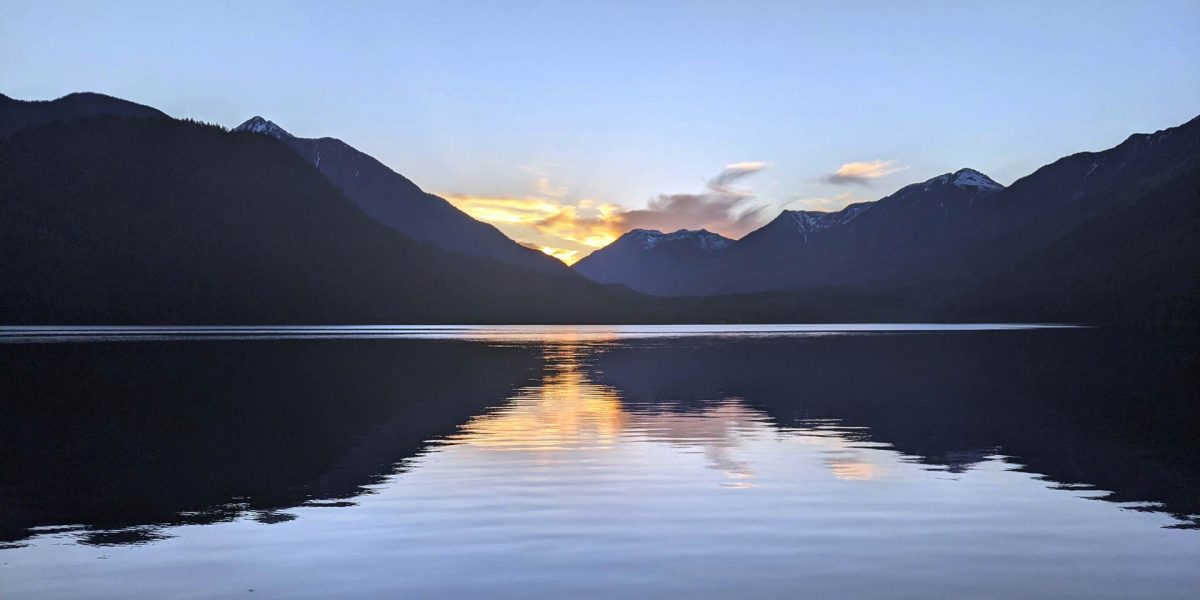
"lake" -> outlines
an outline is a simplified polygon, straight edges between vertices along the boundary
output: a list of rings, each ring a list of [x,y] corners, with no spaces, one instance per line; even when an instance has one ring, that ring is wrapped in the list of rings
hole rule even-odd
[[[1013,325],[799,325],[789,326],[0,328],[0,597],[7,598],[398,598],[1039,598],[1195,598],[1200,591],[1200,354],[1194,335],[1138,336],[1096,329]]]

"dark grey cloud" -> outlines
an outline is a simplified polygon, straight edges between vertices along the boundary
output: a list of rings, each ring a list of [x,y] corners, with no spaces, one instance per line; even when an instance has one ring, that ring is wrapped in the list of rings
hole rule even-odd
[[[764,224],[766,220],[764,213],[766,206],[752,206],[753,194],[735,186],[738,182],[766,168],[767,164],[759,162],[744,162],[729,165],[719,174],[706,184],[706,191],[699,193],[662,194],[652,199],[647,208],[625,211],[621,216],[621,224],[626,229],[656,229],[664,231],[673,231],[679,229],[706,229],[734,238],[740,237]]]

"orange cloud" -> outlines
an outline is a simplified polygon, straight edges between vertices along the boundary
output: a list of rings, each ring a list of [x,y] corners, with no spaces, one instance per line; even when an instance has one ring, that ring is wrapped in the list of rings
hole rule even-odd
[[[591,248],[601,248],[612,242],[626,230],[623,224],[624,214],[621,208],[614,205],[601,205],[593,209],[567,205],[562,207],[559,211],[532,224],[534,228],[543,233],[578,243]]]
[[[450,194],[445,197],[459,209],[476,219],[498,225],[503,224],[529,224],[545,218],[558,212],[562,207],[553,201],[532,197],[496,197]]]
[[[532,171],[536,195],[518,197],[447,194],[446,199],[472,217],[495,225],[511,238],[521,243],[572,264],[596,249],[606,246],[631,229],[644,228],[668,231],[704,228],[732,237],[739,237],[764,224],[763,207],[748,205],[754,196],[734,184],[768,166],[761,162],[741,162],[728,165],[720,174],[708,182],[704,192],[689,194],[663,194],[651,199],[645,208],[628,209],[615,204],[598,204],[588,198],[569,200],[563,188],[552,185],[545,173]]]
[[[546,254],[554,257],[569,265],[572,265],[583,257],[580,256],[580,251],[558,248],[554,248],[546,246],[541,246],[539,250]]]
[[[872,180],[904,170],[908,167],[898,165],[896,160],[876,160],[874,161],[845,163],[833,173],[823,178],[827,183],[838,184],[846,184],[850,183],[862,185],[866,185]]]
[[[559,248],[548,246],[527,242],[517,241],[522,245],[554,257],[569,265],[573,264],[582,258],[578,250]]]
[[[572,264],[587,254],[612,242],[624,231],[621,226],[620,208],[614,205],[592,206],[591,202],[583,199],[571,205],[562,200],[554,200],[541,197],[498,197],[449,194],[446,199],[472,217],[495,225],[508,236],[529,247],[560,259],[567,264]]]

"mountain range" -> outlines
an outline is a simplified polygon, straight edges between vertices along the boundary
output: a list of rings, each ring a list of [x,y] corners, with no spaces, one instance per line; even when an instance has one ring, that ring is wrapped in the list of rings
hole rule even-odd
[[[515,322],[615,320],[631,314],[639,296],[622,289],[605,287],[568,272],[566,276],[455,252],[422,242],[372,218],[308,160],[277,139],[133,110],[136,105],[115,107],[111,98],[83,93],[49,103],[5,102],[5,118],[15,114],[30,126],[3,125],[13,133],[0,140],[0,296],[0,324],[359,323]],[[60,109],[59,103],[70,108],[68,118],[52,120],[40,116]],[[414,197],[398,197],[396,203],[414,202]]]
[[[784,211],[768,224],[736,241],[705,230],[632,231],[569,268],[473,219],[376,160],[335,138],[299,138],[260,116],[233,129],[172,118],[157,109],[99,94],[74,94],[52,101],[21,101],[0,95],[0,257],[0,324],[669,322],[799,322],[889,320],[1024,320],[1146,323],[1197,322],[1200,309],[1200,118],[1151,134],[1136,134],[1112,149],[1066,156],[1005,187],[978,171],[963,169],[904,187],[889,196],[832,212]]]
[[[1181,125],[1149,134],[1134,134],[1118,146],[1099,152],[1084,152],[1060,159],[1005,187],[974,169],[962,169],[907,186],[880,200],[853,204],[835,212],[783,211],[776,219],[736,241],[727,241],[718,251],[682,253],[671,247],[639,243],[645,233],[632,231],[578,263],[575,269],[593,280],[619,284],[653,295],[685,296],[782,292],[805,295],[832,288],[887,295],[912,306],[955,308],[954,315],[975,316],[987,305],[987,314],[1045,316],[1068,320],[1130,319],[1137,310],[1156,315],[1194,305],[1200,282],[1200,186],[1195,184],[1200,163],[1200,117]],[[664,235],[680,246],[703,247],[697,233],[684,230]]]
[[[592,280],[603,283],[618,283],[639,291],[652,294],[668,293],[686,284],[689,275],[702,271],[734,241],[706,230],[681,230],[668,234],[656,230],[634,229],[607,246],[590,254],[574,265],[575,270]]]
[[[672,257],[680,253],[671,246],[640,245],[640,252],[629,252],[641,234],[635,230],[581,261],[576,268],[585,276],[607,283],[619,283],[643,292],[664,295],[699,295],[788,290],[855,283],[878,282],[902,275],[907,265],[926,264],[937,260],[936,247],[946,242],[943,237],[959,235],[962,223],[983,199],[1004,188],[977,171],[965,169],[905,187],[880,201],[854,204],[836,212],[784,211],[772,221],[735,242],[725,239],[719,251],[697,252],[678,261]],[[701,247],[700,233],[683,230],[668,235],[679,246]],[[655,275],[669,271],[670,276],[657,276],[648,281],[644,273],[648,264],[655,265]]]

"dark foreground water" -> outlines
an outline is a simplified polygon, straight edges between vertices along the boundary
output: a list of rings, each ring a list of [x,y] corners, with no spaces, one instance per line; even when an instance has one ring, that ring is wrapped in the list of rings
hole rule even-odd
[[[827,327],[375,328],[104,330],[0,330],[0,598],[376,597],[391,598],[666,598],[1198,597],[1200,590],[1200,366],[1192,338],[1128,338],[1095,329]]]

